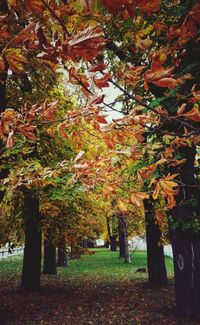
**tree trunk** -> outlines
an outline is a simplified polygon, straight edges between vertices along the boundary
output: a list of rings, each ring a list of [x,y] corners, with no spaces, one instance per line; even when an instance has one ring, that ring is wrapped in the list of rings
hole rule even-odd
[[[109,240],[106,240],[104,246],[106,247],[104,248],[109,248],[110,242],[109,244]]]
[[[199,236],[190,236],[190,234],[183,231],[179,229],[173,229],[171,232],[171,238],[173,250],[174,260],[175,284],[176,305],[178,313],[182,316],[190,317],[194,317],[200,315],[200,240]],[[184,217],[186,213],[183,208],[177,207],[173,210],[173,214],[177,219],[177,215],[178,216]]]
[[[182,167],[180,175],[180,179],[183,184],[187,184],[187,186],[182,188],[176,198],[177,206],[172,211],[172,217],[175,222],[175,226],[170,229],[171,240],[173,249],[174,259],[175,285],[175,291],[177,310],[181,316],[194,317],[200,315],[200,234],[193,231],[190,227],[186,231],[181,225],[191,224],[193,220],[193,213],[198,213],[198,207],[192,206],[190,199],[196,194],[196,190],[197,181],[194,175],[194,164],[196,151],[194,147],[185,147],[179,149],[180,153],[187,158],[186,162]]]
[[[51,239],[49,239],[44,241],[44,257],[43,272],[41,273],[46,274],[50,274],[55,275],[57,274],[56,265],[56,248],[54,244],[52,243]]]
[[[88,240],[87,239],[83,239],[81,242],[81,247],[85,249],[89,248],[88,247]]]
[[[167,285],[168,280],[167,279],[167,274],[165,264],[164,253],[163,246],[159,244],[160,239],[162,234],[158,224],[157,223],[153,215],[154,213],[152,205],[148,200],[145,204],[146,230],[147,252],[148,279],[148,282],[150,286],[159,287]]]
[[[122,253],[124,258],[125,263],[131,263],[130,253],[128,243],[128,235],[127,226],[126,217],[124,215],[120,215],[119,218],[119,219],[121,230],[122,237],[121,238],[123,241],[123,249]]]
[[[113,231],[111,232],[110,220],[109,218],[105,218],[107,219],[107,228],[110,244],[110,250],[112,251],[116,251],[117,249],[116,239],[117,235],[113,234],[112,235]]]
[[[125,233],[123,227],[123,223],[120,216],[119,215],[118,221],[119,237],[119,257],[125,258],[126,252],[125,237]]]
[[[61,267],[67,266],[67,260],[66,245],[66,241],[65,236],[62,236],[59,243],[58,248],[58,253],[57,266],[63,266]]]
[[[21,284],[21,288],[25,290],[32,290],[32,291],[41,289],[40,288],[41,261],[41,238],[40,221],[39,204],[39,200],[31,190],[26,190],[25,194],[24,207],[25,236],[25,244],[23,264]]]
[[[111,237],[110,235],[110,246],[111,244],[110,249],[112,251],[117,251],[117,250],[116,235],[112,235]]]

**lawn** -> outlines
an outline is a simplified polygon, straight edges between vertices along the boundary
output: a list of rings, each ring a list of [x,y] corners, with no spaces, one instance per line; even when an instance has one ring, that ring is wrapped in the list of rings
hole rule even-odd
[[[146,252],[135,252],[131,254],[132,264],[125,264],[122,259],[118,258],[119,254],[118,252],[111,252],[105,249],[92,249],[96,253],[91,256],[85,255],[79,260],[75,260],[70,262],[68,268],[60,268],[58,272],[61,275],[65,277],[70,277],[76,279],[81,278],[88,279],[92,280],[96,282],[107,283],[111,283],[117,281],[127,281],[139,279],[144,279],[148,278],[146,273],[135,272],[139,268],[146,268]],[[166,257],[166,265],[169,277],[172,278],[173,276],[173,262],[170,257]]]
[[[58,276],[42,276],[42,288],[40,292],[28,293],[19,290],[20,274],[20,270],[22,263],[22,256],[5,259],[0,261],[0,295],[1,299],[0,312],[0,324],[11,324],[36,325],[42,324],[49,325],[53,324],[74,325],[106,325],[111,324],[116,325],[155,324],[195,324],[186,319],[179,319],[176,317],[173,287],[173,264],[171,258],[166,258],[166,263],[170,280],[170,285],[166,288],[158,289],[152,289],[147,286],[147,274],[136,272],[137,268],[146,267],[146,254],[143,252],[134,252],[132,255],[132,264],[126,265],[123,260],[118,258],[118,252],[110,252],[104,249],[95,249],[95,255],[84,255],[80,260],[70,260],[68,268],[58,268]]]

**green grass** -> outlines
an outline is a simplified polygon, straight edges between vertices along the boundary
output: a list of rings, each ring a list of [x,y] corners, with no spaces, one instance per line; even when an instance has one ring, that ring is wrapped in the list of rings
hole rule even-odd
[[[124,281],[132,279],[145,279],[148,275],[145,273],[140,273],[135,271],[139,268],[146,268],[146,252],[134,252],[132,255],[132,264],[125,264],[123,259],[119,258],[119,252],[111,252],[106,249],[94,249],[95,253],[93,256],[84,255],[78,260],[73,260],[69,262],[69,266],[66,268],[59,268],[59,274],[65,277],[75,278],[93,279],[98,282],[105,282]],[[169,277],[173,277],[173,262],[170,257],[166,257],[166,265]]]
[[[139,268],[146,268],[146,252],[142,252],[136,251],[131,255],[132,263],[130,264],[125,264],[123,259],[119,258],[119,252],[111,252],[107,249],[92,249],[96,253],[93,255],[83,255],[80,259],[76,260],[70,260],[68,267],[64,268],[58,268],[58,274],[63,277],[74,280],[82,278],[82,279],[87,280],[91,279],[92,281],[101,282],[105,282],[124,281],[134,279],[143,279],[147,278],[147,274],[143,273],[135,272]],[[22,255],[7,258],[0,261],[0,278],[19,276],[21,272],[22,264]],[[171,278],[173,275],[173,260],[169,257],[165,258],[168,275]]]
[[[0,277],[2,278],[7,277],[5,278],[17,276],[21,274],[22,266],[22,256],[21,254],[17,256],[11,256],[7,258],[0,260]]]

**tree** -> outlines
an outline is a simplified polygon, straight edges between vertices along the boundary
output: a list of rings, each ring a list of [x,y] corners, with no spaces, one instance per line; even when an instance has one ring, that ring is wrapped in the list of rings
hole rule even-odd
[[[116,244],[117,232],[116,226],[115,223],[116,225],[116,220],[114,220],[114,216],[110,217],[112,218],[106,217],[107,225],[107,230],[109,238],[110,244],[110,250],[112,251],[116,251],[117,249],[117,242]]]
[[[44,255],[43,272],[41,273],[46,274],[51,274],[55,275],[57,274],[56,265],[56,246],[53,244],[51,239],[50,239],[44,241]]]
[[[66,240],[64,234],[60,239],[58,245],[58,251],[57,266],[61,267],[62,266],[67,266],[68,262],[66,248]]]
[[[199,313],[199,293],[191,288],[190,292],[186,291],[186,299],[181,301],[180,286],[176,284],[182,281],[182,276],[188,269],[183,268],[178,271],[180,254],[190,265],[189,279],[193,279],[193,265],[195,265],[195,281],[198,267],[198,254],[196,233],[199,234],[198,199],[199,174],[195,165],[195,150],[199,143],[199,59],[198,29],[199,25],[199,1],[189,1],[182,3],[154,0],[131,1],[127,0],[111,2],[106,0],[90,2],[80,1],[67,3],[47,2],[39,0],[35,2],[25,1],[26,11],[22,10],[21,2],[9,2],[11,14],[24,22],[27,12],[33,21],[12,40],[9,32],[3,35],[9,40],[2,49],[1,62],[1,71],[4,72],[5,62],[16,73],[20,73],[27,61],[23,45],[40,51],[38,59],[55,73],[58,67],[62,67],[74,88],[81,90],[84,95],[76,112],[70,112],[66,118],[63,114],[58,128],[63,137],[69,136],[66,130],[70,124],[73,128],[69,133],[76,142],[75,149],[83,151],[84,140],[80,141],[80,124],[87,126],[88,135],[95,129],[111,151],[98,157],[82,157],[82,152],[78,157],[78,163],[74,162],[73,170],[76,181],[82,182],[87,189],[94,187],[94,175],[98,185],[104,183],[104,190],[117,197],[117,206],[121,212],[126,213],[132,205],[143,210],[143,200],[152,197],[155,210],[155,215],[160,227],[167,224],[167,215],[171,214],[173,230],[172,234],[175,257],[175,272],[177,305],[180,312],[191,316]],[[32,120],[24,119],[24,125],[20,128],[19,114],[14,115],[7,112],[2,116],[1,136],[8,148],[12,147],[16,135],[23,134],[33,140],[33,131],[39,123],[35,120],[35,125],[31,124]],[[102,110],[109,109],[118,110],[118,103],[123,103],[124,118],[117,120],[111,125],[107,125],[106,117]],[[111,83],[121,92],[114,103],[107,103],[102,92]],[[192,247],[190,260],[180,248],[179,241],[185,241]],[[152,153],[153,159],[146,162],[145,150]],[[111,182],[114,170],[119,177],[116,183]],[[13,126],[8,130],[5,126],[9,120]],[[193,171],[186,177],[188,167]],[[72,17],[74,13],[78,14],[75,21]],[[188,301],[195,301],[193,308]],[[54,117],[50,122],[57,124]],[[99,94],[101,90],[101,96],[95,96],[95,92]],[[52,31],[48,32],[51,23]],[[39,21],[40,28],[35,23]],[[180,217],[180,208],[183,213]],[[187,188],[194,190],[189,192]]]
[[[32,191],[26,189],[24,206],[25,234],[25,238],[24,259],[23,264],[21,284],[21,288],[27,290],[39,290],[40,288],[41,259],[41,232],[40,226],[40,222],[39,201],[35,196]]]

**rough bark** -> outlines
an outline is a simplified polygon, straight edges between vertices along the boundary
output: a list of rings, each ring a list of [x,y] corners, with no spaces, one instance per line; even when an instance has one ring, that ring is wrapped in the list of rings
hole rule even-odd
[[[195,210],[189,202],[192,197],[193,193],[196,189],[197,182],[194,175],[194,166],[196,150],[193,148],[186,147],[179,150],[187,158],[186,162],[183,166],[180,174],[180,178],[183,183],[188,185],[179,192],[179,195],[176,197],[177,205],[172,211],[173,220],[176,222],[176,226],[172,228],[170,232],[172,245],[173,249],[174,259],[175,285],[175,290],[177,310],[181,316],[194,317],[200,315],[200,235],[195,233],[189,228],[188,230],[184,230],[180,225],[192,221],[192,215]]]
[[[149,202],[145,204],[146,228],[147,253],[148,278],[148,282],[150,286],[157,287],[159,287],[167,285],[167,274],[165,265],[164,254],[163,246],[159,244],[160,239],[162,234],[160,229],[159,226],[155,220],[154,215],[153,217],[154,213],[152,206],[150,202]]]
[[[43,274],[50,274],[55,275],[57,274],[56,265],[56,248],[54,244],[52,243],[51,239],[47,239],[49,240],[44,240],[44,259],[43,270]]]
[[[67,266],[68,263],[67,258],[66,245],[66,241],[65,236],[62,236],[58,245],[58,253],[57,266],[61,266],[63,267]]]
[[[25,290],[32,290],[32,291],[41,289],[40,288],[41,261],[41,239],[40,220],[39,205],[39,201],[37,197],[33,194],[31,190],[26,190],[25,194],[24,211],[25,233],[25,246],[24,253],[22,274],[21,283],[21,288]]]

